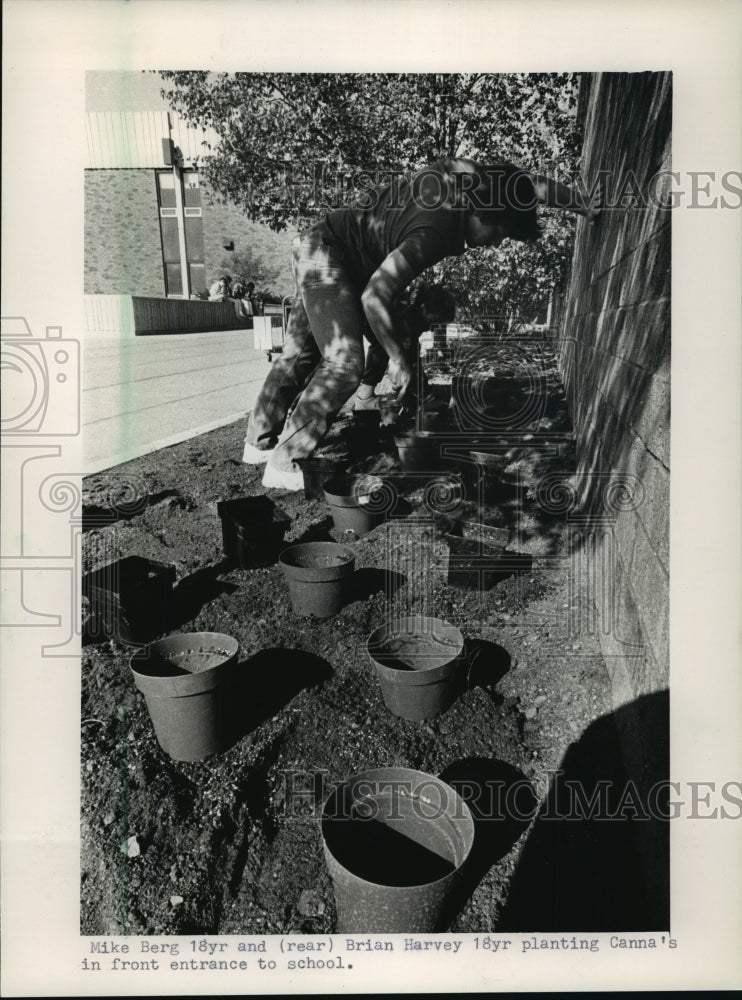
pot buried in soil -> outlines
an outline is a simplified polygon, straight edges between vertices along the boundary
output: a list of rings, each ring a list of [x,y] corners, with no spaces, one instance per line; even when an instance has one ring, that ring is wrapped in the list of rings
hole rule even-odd
[[[284,550],[279,557],[282,569],[287,581],[294,613],[299,616],[331,617],[341,610],[348,592],[354,569],[355,555],[348,547],[331,542],[311,542],[293,546]]]
[[[439,436],[433,432],[424,430],[418,431],[411,430],[403,434],[396,434],[394,438],[402,471],[415,472],[427,472],[434,474],[441,470],[444,464],[441,458],[440,451]]]
[[[352,532],[358,536],[363,535],[370,531],[384,520],[385,498],[382,492],[383,480],[377,476],[367,475],[335,477],[324,484],[324,495],[329,505],[335,527],[338,532]]]
[[[345,471],[348,464],[347,460],[329,456],[315,456],[304,459],[297,459],[296,463],[302,471],[304,483],[305,499],[322,499],[324,484],[330,479],[339,475]]]
[[[85,626],[86,637],[95,641],[108,636],[128,645],[141,645],[168,629],[168,618],[172,604],[175,567],[138,556],[128,556],[85,575],[82,581],[82,592],[90,604],[90,617]]]
[[[445,929],[453,917],[450,905],[474,839],[474,823],[470,810],[454,789],[433,775],[405,768],[385,768],[360,772],[336,787],[324,804],[321,821],[324,855],[335,891],[338,933],[384,933],[429,932]]]
[[[221,520],[224,553],[229,560],[242,569],[271,565],[275,562],[282,546],[285,533],[292,522],[267,496],[253,496],[220,501],[216,507]]]
[[[465,645],[463,634],[456,627],[439,619],[421,616],[411,616],[393,620],[373,631],[366,642],[368,655],[379,676],[383,698],[388,709],[397,716],[412,720],[420,720],[432,718],[446,710],[453,702],[459,692]]]
[[[460,521],[454,524],[446,536],[449,554],[448,561],[448,581],[451,586],[471,590],[490,590],[501,579],[503,566],[509,564],[507,559],[503,560],[503,550],[509,538],[509,530],[465,521]]]
[[[173,759],[187,761],[199,760],[226,749],[229,737],[225,723],[225,690],[237,661],[238,643],[234,638],[220,633],[198,632],[174,635],[149,644],[131,657],[130,668],[137,688],[143,693],[157,738],[163,750]]]

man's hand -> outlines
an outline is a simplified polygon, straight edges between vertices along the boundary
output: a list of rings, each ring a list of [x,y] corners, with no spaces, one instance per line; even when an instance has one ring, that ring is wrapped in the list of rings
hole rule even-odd
[[[388,370],[389,377],[394,387],[395,393],[395,398],[398,403],[403,403],[408,396],[414,391],[414,373],[412,368],[404,357],[396,359],[390,359]]]

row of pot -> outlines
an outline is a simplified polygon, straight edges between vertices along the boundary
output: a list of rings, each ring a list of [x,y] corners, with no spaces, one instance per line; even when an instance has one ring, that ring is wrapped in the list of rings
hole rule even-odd
[[[233,637],[220,633],[198,632],[176,634],[150,642],[131,656],[130,667],[135,684],[143,694],[158,741],[165,752],[175,760],[199,760],[226,749],[222,721],[222,708],[237,677],[238,643]],[[378,676],[385,705],[395,716],[417,721],[435,717],[450,706],[461,689],[466,658],[464,636],[455,626],[438,619],[421,616],[411,616],[393,620],[375,629],[365,643],[370,664]]]
[[[324,855],[335,893],[338,933],[378,933],[431,932],[444,928],[452,919],[450,909],[474,843],[474,821],[469,807],[450,785],[433,775],[405,768],[382,768],[357,773],[339,784],[324,801],[320,825]],[[224,749],[223,708],[237,669],[238,645],[234,638],[214,632],[173,635],[149,644],[131,657],[130,668],[137,688],[143,693],[158,741],[165,752],[175,760],[200,760]],[[396,715],[423,719],[444,710],[455,695],[463,659],[464,641],[459,629],[434,619],[406,618],[375,629],[367,641],[368,656],[379,673],[385,703]]]

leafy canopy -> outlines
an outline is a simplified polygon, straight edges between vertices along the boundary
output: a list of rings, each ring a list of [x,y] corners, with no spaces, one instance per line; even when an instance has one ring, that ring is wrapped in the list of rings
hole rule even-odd
[[[485,163],[505,160],[567,180],[576,175],[579,136],[576,115],[577,80],[573,75],[517,74],[310,74],[264,73],[214,74],[204,71],[161,71],[164,98],[191,126],[209,131],[199,169],[219,198],[239,204],[248,217],[279,231],[291,226],[301,230],[332,207],[348,202],[359,187],[393,173],[413,171],[442,156],[467,156]],[[509,310],[534,314],[542,309],[552,289],[563,284],[571,253],[573,220],[565,215],[548,215],[541,241],[533,246],[506,241],[501,249],[485,248],[436,264],[435,276],[447,282],[458,296],[462,314]]]

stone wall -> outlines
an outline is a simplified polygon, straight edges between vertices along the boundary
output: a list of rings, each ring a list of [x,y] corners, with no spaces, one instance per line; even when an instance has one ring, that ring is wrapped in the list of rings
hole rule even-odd
[[[669,640],[670,366],[670,268],[671,236],[668,185],[660,172],[671,170],[671,73],[609,74],[586,75],[581,86],[580,111],[584,118],[583,176],[591,186],[604,171],[608,206],[595,225],[579,220],[572,271],[560,328],[561,364],[577,439],[579,503],[598,545],[590,559],[596,582],[601,644],[612,682],[614,706],[629,775],[645,792],[652,780],[666,776],[669,765],[668,722]],[[649,877],[658,894],[667,894],[667,832],[652,824],[641,834]]]
[[[165,289],[155,172],[149,169],[100,169],[85,171],[85,259],[84,294],[119,295],[132,294],[165,296]]]

